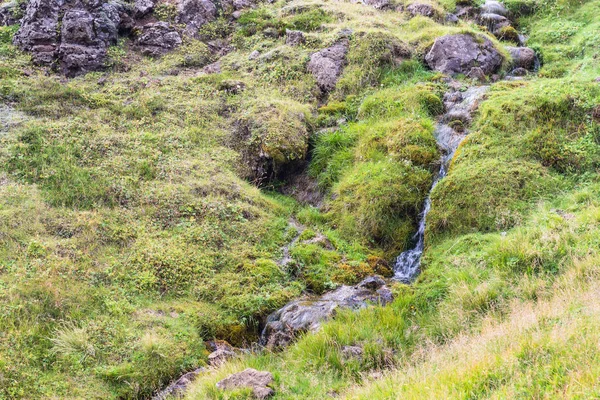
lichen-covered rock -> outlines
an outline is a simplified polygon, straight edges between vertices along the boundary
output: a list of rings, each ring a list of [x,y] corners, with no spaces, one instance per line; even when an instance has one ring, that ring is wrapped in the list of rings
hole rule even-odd
[[[185,33],[191,36],[195,36],[197,33],[199,28],[209,22],[214,21],[217,17],[217,8],[214,3],[209,0],[183,0],[178,7],[177,23],[186,25]]]
[[[478,67],[487,75],[494,73],[501,67],[503,61],[503,57],[490,40],[481,35],[477,37],[467,34],[458,34],[456,35],[447,35],[437,39],[425,58],[429,67],[437,71],[448,74],[468,74],[473,67]]]
[[[419,15],[427,17],[432,18],[436,16],[436,11],[434,7],[428,4],[422,3],[414,3],[409,5],[405,10],[410,13],[413,17]]]
[[[160,56],[174,49],[182,44],[182,39],[178,32],[169,24],[165,22],[158,22],[149,24],[143,26],[140,33],[135,41],[136,47],[145,55],[155,57]]]
[[[523,68],[527,70],[533,70],[535,66],[536,55],[534,50],[530,48],[526,47],[506,47],[510,54],[512,59],[512,64],[513,68]]]
[[[347,39],[342,39],[332,46],[312,54],[309,62],[307,68],[312,73],[316,80],[318,85],[322,92],[326,93],[334,89],[338,79],[342,72],[345,63],[346,55],[348,51],[349,43]]]
[[[297,46],[305,43],[306,39],[304,33],[300,31],[290,30],[286,30],[286,44],[292,46]]]
[[[295,300],[269,316],[261,337],[261,344],[271,348],[281,348],[290,344],[299,333],[318,330],[322,322],[332,317],[338,309],[343,308],[359,309],[365,307],[370,303],[385,305],[393,301],[393,295],[382,278],[374,276],[367,278],[355,286],[343,286],[318,298]]]
[[[244,388],[248,388],[252,389],[254,397],[258,399],[264,399],[274,394],[274,390],[267,386],[273,382],[273,377],[271,373],[266,371],[259,371],[249,368],[241,372],[233,374],[215,384],[220,390],[227,390]]]

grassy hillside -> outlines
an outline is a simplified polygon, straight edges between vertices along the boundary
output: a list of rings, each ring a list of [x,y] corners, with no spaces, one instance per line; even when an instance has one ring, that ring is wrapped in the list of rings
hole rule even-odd
[[[315,0],[265,4],[244,12],[236,22],[221,18],[204,26],[199,40],[186,38],[183,47],[160,59],[143,58],[126,39],[112,49],[107,73],[92,73],[70,80],[31,64],[30,57],[10,45],[16,27],[0,27],[0,100],[20,123],[0,128],[0,398],[144,398],[186,371],[206,364],[208,340],[221,339],[242,347],[256,341],[260,322],[271,312],[305,292],[318,294],[374,273],[387,274],[395,256],[408,247],[440,158],[433,132],[447,86],[441,75],[427,69],[422,57],[435,38],[450,33],[489,33],[474,23],[446,24],[443,15],[457,6],[451,0],[433,4],[439,16],[428,18],[394,10],[382,11],[361,4]],[[597,308],[600,214],[600,110],[600,50],[600,1],[510,1],[506,2],[544,63],[538,73],[521,80],[494,83],[448,173],[432,194],[423,274],[412,287],[395,283],[396,300],[388,307],[341,313],[316,334],[307,335],[282,353],[253,352],[201,375],[188,394],[189,399],[249,399],[249,392],[220,392],[214,385],[219,379],[250,366],[274,373],[276,398],[416,398],[597,397]],[[324,97],[305,65],[311,54],[336,42],[346,29],[351,30],[347,63],[335,89]],[[304,158],[310,159],[306,171],[324,194],[320,208],[306,205],[280,192],[304,169]],[[221,73],[207,74],[201,70],[218,59],[204,42],[226,38],[234,49],[219,60]],[[297,236],[291,217],[308,227],[290,251],[293,261],[282,265],[283,248]],[[306,31],[306,43],[296,48],[285,44],[285,29]],[[344,357],[342,347],[357,344],[365,351],[361,358]],[[327,241],[309,241],[320,232]],[[269,154],[268,164],[257,155]]]

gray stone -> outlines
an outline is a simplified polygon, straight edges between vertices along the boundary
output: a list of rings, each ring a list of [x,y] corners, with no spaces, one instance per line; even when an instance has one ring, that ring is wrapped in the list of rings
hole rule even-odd
[[[410,13],[413,17],[419,15],[427,17],[432,18],[436,16],[436,10],[431,5],[422,3],[414,3],[409,5],[405,10]]]
[[[319,329],[322,322],[332,317],[338,309],[343,308],[358,309],[366,307],[371,303],[385,305],[393,301],[393,295],[390,289],[385,285],[385,281],[379,277],[368,277],[356,286],[343,286],[318,298],[309,298],[293,301],[269,316],[261,337],[261,344],[271,348],[281,348],[290,344],[298,334],[309,331],[315,331]]]
[[[185,33],[191,36],[196,36],[200,27],[209,22],[213,21],[218,17],[217,8],[214,3],[209,0],[183,0],[178,7],[177,23],[186,25]]]
[[[0,26],[9,26],[17,24],[21,19],[26,8],[27,3],[25,2],[20,3],[13,0],[0,5]]]
[[[491,41],[483,36],[476,38],[468,34],[459,34],[455,35],[447,35],[435,40],[434,44],[426,56],[425,59],[430,68],[443,73],[450,74],[468,74],[473,67],[478,67],[487,75],[494,73],[501,67],[503,61],[503,57],[496,49]]]
[[[363,0],[363,3],[376,9],[379,10],[389,9],[391,7],[391,3],[390,0]]]
[[[348,49],[349,43],[347,39],[342,39],[330,47],[322,50],[311,55],[307,68],[312,73],[316,80],[318,85],[322,92],[326,93],[334,89],[338,79],[341,74],[345,64],[345,60]]]
[[[446,22],[448,23],[455,24],[459,22],[459,18],[454,14],[450,13],[447,13],[445,19]]]
[[[343,359],[347,360],[356,359],[360,360],[363,356],[364,352],[363,348],[359,346],[344,346],[342,349],[342,355]]]
[[[274,390],[267,386],[273,382],[273,377],[271,373],[266,371],[259,371],[249,368],[241,372],[229,376],[216,384],[217,388],[223,390],[227,390],[245,388],[251,388],[255,398],[260,399],[264,399],[274,395]]]
[[[496,34],[503,28],[510,26],[510,22],[507,18],[503,16],[498,14],[488,13],[484,13],[479,16],[479,24],[486,26],[489,31]]]
[[[152,12],[155,5],[154,0],[135,0],[134,7],[134,16],[137,18],[142,18],[151,13]]]
[[[535,52],[533,49],[526,47],[511,47],[507,46],[506,48],[509,52],[511,56],[512,60],[512,66],[515,68],[523,68],[527,70],[533,70],[535,66],[535,59],[536,57]]]
[[[522,77],[527,75],[528,73],[527,69],[520,67],[518,68],[516,68],[510,72],[510,74],[511,76]]]
[[[304,33],[300,31],[288,30],[286,30],[286,44],[292,46],[298,46],[303,44],[307,41],[306,40]]]
[[[486,76],[483,70],[479,67],[473,67],[466,76],[469,78],[478,80],[482,82],[486,81]]]
[[[59,21],[59,12],[63,4],[63,0],[31,0],[28,4],[25,15],[21,22],[21,26],[15,35],[13,41],[15,45],[21,49],[32,53],[33,61],[38,64],[50,64],[55,61],[57,55],[60,39],[58,27]]]
[[[209,354],[208,359],[208,364],[211,366],[219,366],[228,360],[236,356],[236,354],[234,351],[225,349],[226,348],[220,348]]]
[[[136,39],[135,42],[136,47],[145,55],[155,57],[160,56],[174,49],[182,44],[182,39],[178,32],[166,22],[158,22],[149,24],[143,26],[139,35]]]
[[[169,385],[169,386],[152,397],[152,400],[165,400],[172,397],[178,398],[183,397],[189,386],[197,377],[197,376],[206,369],[200,368],[193,371],[187,373],[182,376],[174,382]]]

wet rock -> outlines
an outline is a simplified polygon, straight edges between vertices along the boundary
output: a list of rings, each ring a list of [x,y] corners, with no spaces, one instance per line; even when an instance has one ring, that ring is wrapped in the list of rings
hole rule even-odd
[[[527,69],[523,68],[517,68],[513,70],[510,73],[511,76],[522,77],[527,75],[528,73]]]
[[[506,28],[510,26],[510,21],[505,17],[501,15],[489,13],[484,13],[479,16],[479,24],[486,26],[489,31],[496,35],[499,34],[501,29]]]
[[[312,55],[307,67],[309,71],[313,74],[321,91],[326,93],[334,89],[338,79],[342,72],[345,62],[346,55],[348,50],[349,43],[347,39],[342,39],[330,47],[322,50],[313,54]]]
[[[503,4],[497,1],[489,0],[487,0],[481,7],[481,12],[483,13],[487,13],[500,15],[506,17],[508,16],[508,11]]]
[[[455,35],[447,35],[437,39],[425,58],[429,67],[437,71],[448,74],[468,74],[473,67],[478,67],[487,75],[494,73],[501,67],[503,61],[503,57],[496,49],[490,40],[482,36],[476,38],[468,34],[459,34]]]
[[[535,66],[535,59],[536,57],[535,52],[533,49],[526,47],[506,47],[510,54],[512,58],[513,62],[512,64],[514,68],[523,68],[527,70],[533,70]]]
[[[418,15],[427,17],[432,18],[436,16],[436,11],[431,5],[422,3],[413,3],[406,8],[406,11],[410,13],[414,17]]]
[[[160,56],[174,49],[182,44],[182,39],[178,32],[169,24],[165,22],[157,22],[149,24],[143,26],[139,35],[136,39],[135,42],[136,47],[145,55],[155,57]]]
[[[204,368],[200,368],[190,372],[186,373],[177,380],[169,385],[169,386],[152,397],[152,400],[164,400],[175,397],[178,398],[183,396],[187,390],[190,384],[196,379],[199,374],[205,370]]]
[[[179,24],[183,24],[186,26],[185,33],[191,36],[196,36],[200,27],[207,23],[215,20],[218,14],[216,5],[209,0],[183,0],[178,7],[178,13],[176,21]]]
[[[232,375],[220,381],[215,385],[222,390],[227,390],[245,388],[251,388],[255,398],[260,399],[264,399],[274,395],[274,390],[267,386],[273,382],[273,377],[271,373],[266,371],[259,371],[249,368],[241,372]]]
[[[293,301],[269,316],[261,337],[261,344],[271,348],[281,348],[290,344],[299,333],[318,330],[322,322],[332,317],[339,308],[357,309],[366,307],[371,303],[384,305],[390,303],[394,296],[381,277],[368,277],[356,286],[343,286],[318,298],[311,298]]]
[[[306,40],[304,33],[300,31],[288,30],[286,30],[286,44],[292,46],[298,46],[303,44],[307,41]]]
[[[134,4],[134,16],[139,19],[144,17],[152,12],[155,5],[155,4],[154,0],[136,0]]]

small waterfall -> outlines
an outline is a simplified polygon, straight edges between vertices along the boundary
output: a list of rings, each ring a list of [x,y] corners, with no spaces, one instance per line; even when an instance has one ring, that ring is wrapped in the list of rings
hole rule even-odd
[[[410,283],[417,277],[420,272],[421,257],[424,249],[424,240],[427,215],[431,207],[431,193],[438,183],[446,176],[449,165],[459,145],[469,133],[465,129],[452,128],[449,124],[465,127],[471,122],[472,113],[477,109],[479,102],[488,90],[489,86],[473,86],[462,92],[455,90],[447,92],[444,96],[444,102],[447,112],[440,118],[435,130],[436,139],[442,154],[439,171],[433,183],[421,214],[418,230],[414,237],[416,243],[413,248],[402,253],[398,257],[394,267],[395,279],[404,283]]]

